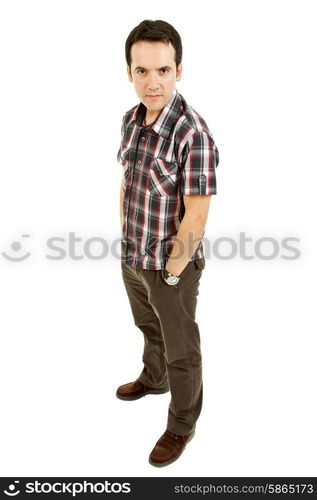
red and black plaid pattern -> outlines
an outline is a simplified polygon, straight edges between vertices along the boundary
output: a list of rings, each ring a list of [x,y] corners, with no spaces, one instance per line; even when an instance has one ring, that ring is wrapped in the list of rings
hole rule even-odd
[[[121,142],[117,157],[118,161],[123,167],[124,179],[123,188],[124,192],[122,240],[125,244],[125,251],[122,256],[126,264],[140,268],[155,270],[164,269],[174,243],[180,223],[185,213],[183,195],[216,195],[216,178],[215,171],[219,161],[219,153],[205,121],[184,99],[176,88],[169,102],[164,108],[153,124],[142,126],[147,109],[141,102],[126,113],[123,118],[121,130]],[[195,260],[203,257],[203,240],[190,259]]]

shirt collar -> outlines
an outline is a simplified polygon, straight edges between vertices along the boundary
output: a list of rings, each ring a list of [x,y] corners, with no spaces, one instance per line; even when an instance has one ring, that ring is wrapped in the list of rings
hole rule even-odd
[[[171,97],[169,101],[161,111],[160,115],[157,118],[151,128],[154,131],[159,135],[167,139],[170,133],[173,123],[177,120],[180,115],[183,108],[182,103],[182,97],[179,93],[176,88],[175,88]],[[142,122],[146,112],[146,106],[141,102],[136,108],[131,118],[132,122],[135,121],[138,126],[142,127]]]

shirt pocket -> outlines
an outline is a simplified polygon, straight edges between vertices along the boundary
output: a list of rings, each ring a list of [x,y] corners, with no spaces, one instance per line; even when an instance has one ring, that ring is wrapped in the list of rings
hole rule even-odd
[[[165,159],[159,158],[154,158],[151,165],[150,170],[149,178],[148,189],[152,195],[157,196],[167,196],[176,195],[178,188],[178,182],[177,177],[179,166],[177,162],[166,161]]]

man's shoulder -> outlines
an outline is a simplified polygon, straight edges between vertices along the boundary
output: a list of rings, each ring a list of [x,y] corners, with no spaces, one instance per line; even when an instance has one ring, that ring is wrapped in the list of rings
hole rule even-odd
[[[125,112],[123,116],[123,120],[125,124],[128,124],[135,112],[139,105],[139,104],[136,105],[132,107],[132,108]]]
[[[134,113],[137,108],[138,108],[139,104],[136,104],[136,105],[132,107],[132,108],[127,111],[126,110],[125,116],[129,119]]]
[[[204,132],[210,135],[212,135],[206,122],[199,112],[196,111],[191,105],[187,103],[185,99],[182,96],[182,107],[183,111],[178,121],[178,127],[180,135],[181,135],[187,132],[187,134],[192,135],[196,133],[200,133]]]
[[[124,135],[125,134],[130,121],[134,113],[134,112],[138,106],[139,105],[135,105],[135,106],[124,113],[122,118],[121,131],[121,135],[122,139]]]

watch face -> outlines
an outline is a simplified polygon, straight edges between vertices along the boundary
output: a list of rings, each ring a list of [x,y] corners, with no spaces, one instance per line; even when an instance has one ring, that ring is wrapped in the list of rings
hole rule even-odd
[[[169,285],[175,285],[179,282],[180,278],[176,276],[171,274],[165,269],[164,268],[163,274],[165,282]]]
[[[169,276],[167,280],[170,285],[174,285],[178,283],[179,279],[178,277],[174,276]]]

